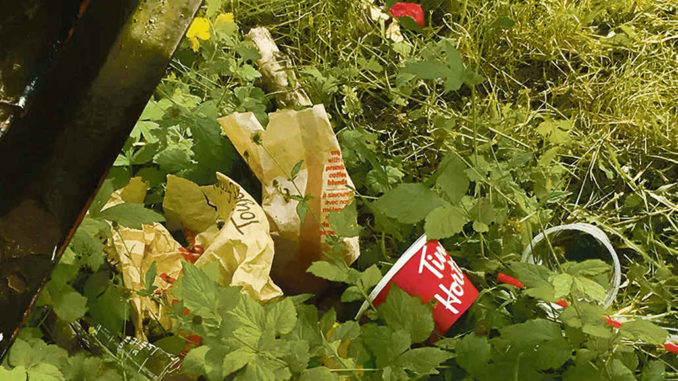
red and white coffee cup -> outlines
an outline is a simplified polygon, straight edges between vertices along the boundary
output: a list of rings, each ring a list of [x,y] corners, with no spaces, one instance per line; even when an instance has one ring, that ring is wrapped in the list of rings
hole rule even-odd
[[[443,334],[452,326],[473,303],[479,294],[477,290],[440,243],[436,240],[427,241],[426,236],[422,235],[417,241],[410,246],[381,280],[369,295],[375,307],[384,302],[392,284],[394,284],[412,296],[418,296],[424,304],[436,299],[432,313],[438,334]],[[369,304],[365,302],[358,313],[357,318],[368,308]]]

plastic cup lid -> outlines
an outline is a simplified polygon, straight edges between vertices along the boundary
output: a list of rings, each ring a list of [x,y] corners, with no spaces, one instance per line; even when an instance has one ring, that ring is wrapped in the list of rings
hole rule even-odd
[[[606,297],[603,302],[603,307],[606,308],[612,304],[619,290],[621,282],[621,270],[618,256],[606,234],[600,229],[593,225],[585,223],[576,223],[564,225],[556,226],[548,229],[535,236],[523,253],[521,261],[529,263],[541,264],[541,261],[536,261],[532,253],[532,248],[534,247],[546,237],[554,233],[567,230],[578,231],[589,234],[604,246],[611,257],[613,262],[614,273],[608,289]],[[560,308],[562,307],[554,305],[555,308]]]

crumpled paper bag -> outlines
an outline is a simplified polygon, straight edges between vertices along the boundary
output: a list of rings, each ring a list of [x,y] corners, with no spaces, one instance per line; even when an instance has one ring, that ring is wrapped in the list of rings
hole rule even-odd
[[[262,206],[271,223],[271,235],[275,243],[275,254],[271,276],[287,293],[318,292],[325,288],[327,283],[306,272],[309,265],[314,261],[321,259],[325,239],[324,234],[331,234],[328,218],[330,211],[339,211],[354,199],[353,184],[345,168],[340,147],[331,126],[323,105],[318,105],[299,111],[282,111],[269,114],[270,121],[265,130],[252,113],[235,113],[218,120],[226,134],[262,184]],[[312,195],[312,199],[308,201],[310,209],[303,225],[296,211],[298,202],[285,196],[285,192],[298,196]],[[350,265],[359,255],[358,237],[344,238],[346,246],[345,259]],[[300,161],[304,161],[293,182],[288,180],[293,169]]]
[[[230,212],[226,221],[210,222],[201,220],[211,207],[208,202],[211,187],[201,187],[185,179],[169,175],[163,207],[169,225],[182,226],[196,232],[195,242],[206,249],[195,263],[199,268],[218,261],[221,275],[220,282],[224,285],[241,286],[246,293],[260,301],[266,301],[283,295],[280,289],[269,277],[274,254],[274,246],[269,231],[269,225],[263,210],[242,187],[221,173],[217,173],[217,179],[220,187],[228,190]],[[197,197],[201,193],[205,193],[206,197]]]
[[[181,255],[179,251],[180,245],[163,225],[157,222],[151,225],[143,225],[141,230],[123,227],[112,228],[112,235],[108,252],[109,257],[116,263],[123,277],[123,282],[126,287],[133,290],[142,290],[146,288],[144,277],[153,262],[156,262],[158,276],[154,279],[154,285],[160,290],[166,290],[172,286],[159,276],[164,273],[176,280],[181,270]],[[131,310],[131,318],[135,328],[137,338],[146,340],[143,325],[144,319],[149,318],[157,321],[164,327],[169,328],[172,324],[170,317],[164,309],[163,305],[157,303],[150,298],[132,294],[130,298]],[[136,203],[143,203],[148,187],[139,176],[130,180],[129,184],[113,193],[105,207],[109,207],[123,202]]]
[[[194,265],[202,267],[216,261],[220,266],[221,284],[239,286],[257,300],[266,301],[282,295],[281,291],[271,280],[269,274],[273,258],[273,242],[269,234],[269,226],[262,209],[241,187],[223,174],[217,173],[217,184],[210,186],[200,186],[188,180],[172,175],[168,176],[166,193],[163,205],[168,225],[175,229],[186,228],[197,232],[196,241],[207,249]],[[156,261],[157,275],[153,283],[170,305],[172,281],[180,276],[182,255],[180,251],[181,245],[162,224],[156,223],[151,225],[143,225],[142,229],[119,227],[114,229],[110,244],[109,257],[117,264],[126,287],[137,291],[145,289],[145,275],[152,263]],[[150,298],[133,294],[130,299],[131,305],[131,315],[137,337],[146,340],[142,323],[147,317],[155,320],[166,329],[171,328],[174,323],[163,305]],[[113,193],[106,207],[125,202],[142,203],[149,186],[138,177],[132,179],[128,185]]]

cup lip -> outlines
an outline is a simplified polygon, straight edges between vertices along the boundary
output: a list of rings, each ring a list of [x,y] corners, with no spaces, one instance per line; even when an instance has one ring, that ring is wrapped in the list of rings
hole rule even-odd
[[[374,300],[386,286],[390,281],[419,250],[422,247],[428,242],[426,234],[422,234],[401,256],[377,284],[369,295],[370,302]],[[361,306],[355,318],[357,319],[368,309],[369,304],[366,300]]]
[[[619,290],[621,282],[621,270],[618,256],[611,243],[607,235],[598,227],[594,225],[586,223],[574,223],[555,226],[541,232],[536,236],[533,239],[523,252],[521,259],[522,262],[541,264],[541,261],[536,261],[532,253],[532,248],[550,234],[558,231],[573,230],[583,232],[589,234],[598,241],[605,247],[612,258],[614,274],[610,284],[612,286],[608,291],[605,299],[603,302],[603,307],[606,308],[612,304]],[[561,307],[554,304],[553,307],[557,309]]]

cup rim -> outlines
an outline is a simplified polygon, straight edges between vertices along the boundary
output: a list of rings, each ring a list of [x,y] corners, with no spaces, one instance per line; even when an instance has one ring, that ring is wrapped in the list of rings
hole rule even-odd
[[[606,297],[603,302],[603,307],[606,308],[612,304],[619,290],[621,282],[621,270],[618,256],[611,243],[607,235],[598,227],[594,225],[586,223],[575,223],[555,226],[538,233],[525,249],[521,258],[521,262],[537,264],[541,264],[541,261],[536,261],[532,253],[532,248],[540,242],[547,236],[552,233],[560,231],[571,230],[579,231],[589,234],[598,241],[605,247],[612,258],[614,271],[612,279],[610,283],[611,287],[608,289]],[[561,308],[560,306],[554,305],[554,308]]]
[[[401,256],[377,284],[369,295],[370,302],[372,301],[377,297],[390,281],[419,250],[424,245],[428,242],[426,234],[422,234]],[[364,301],[355,317],[357,319],[366,311],[370,304],[366,301]]]

